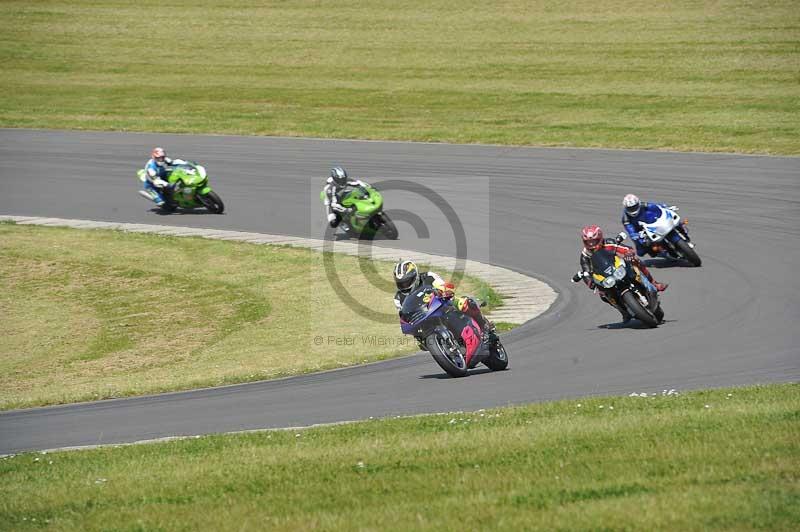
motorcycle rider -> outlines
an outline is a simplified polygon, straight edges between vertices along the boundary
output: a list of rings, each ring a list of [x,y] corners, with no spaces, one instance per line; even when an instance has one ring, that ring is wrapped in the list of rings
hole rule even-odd
[[[345,221],[345,216],[349,217],[356,209],[352,207],[348,208],[341,205],[341,198],[350,187],[362,186],[367,184],[359,180],[349,180],[346,170],[342,167],[337,166],[332,168],[324,188],[325,198],[324,204],[326,209],[327,219],[331,227],[335,228],[341,224],[345,232],[350,232],[350,227]]]
[[[432,286],[443,298],[452,300],[453,305],[459,310],[476,321],[483,333],[485,338],[493,344],[498,340],[494,323],[484,317],[480,309],[480,305],[472,298],[467,296],[455,297],[453,284],[445,280],[433,271],[419,272],[417,265],[411,261],[400,260],[394,267],[394,277],[397,291],[394,297],[395,305],[399,310],[402,306],[403,302],[408,295],[421,286]],[[421,348],[427,349],[422,339],[416,338]]]
[[[623,199],[623,204],[622,223],[626,231],[635,245],[637,256],[643,256],[646,252],[651,256],[655,257],[659,254],[653,250],[647,239],[640,235],[640,224],[644,223],[649,224],[655,222],[660,216],[662,211],[657,207],[668,208],[677,212],[678,208],[673,206],[669,207],[664,203],[655,203],[641,202],[639,198],[633,194],[627,194]],[[688,236],[685,224],[680,224],[676,229]]]
[[[144,196],[153,201],[159,206],[164,204],[166,195],[172,192],[172,188],[166,180],[172,171],[173,159],[167,157],[164,149],[160,147],[155,147],[151,153],[151,159],[148,160],[145,166],[145,173],[144,190],[139,192]]]
[[[596,225],[591,225],[581,228],[581,238],[583,245],[580,255],[581,274],[572,279],[576,282],[582,278],[588,287],[596,291],[603,301],[615,307],[621,314],[625,324],[633,318],[624,306],[620,306],[606,297],[602,290],[597,290],[592,277],[593,269],[591,258],[594,252],[603,249],[613,252],[627,262],[631,263],[639,269],[643,275],[649,290],[653,288],[659,292],[665,291],[669,284],[656,282],[648,269],[635,254],[632,248],[620,244],[614,239],[605,239],[602,229]]]

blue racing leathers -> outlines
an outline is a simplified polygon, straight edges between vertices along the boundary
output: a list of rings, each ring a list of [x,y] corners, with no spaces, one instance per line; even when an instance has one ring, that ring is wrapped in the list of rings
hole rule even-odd
[[[637,255],[642,256],[648,252],[650,248],[649,244],[646,239],[640,237],[639,233],[641,229],[640,224],[643,223],[649,224],[654,222],[660,217],[661,213],[659,207],[667,208],[667,205],[663,203],[656,203],[642,202],[641,207],[638,214],[634,217],[629,216],[627,212],[623,209],[622,219],[622,223],[626,231],[635,245]]]
[[[153,159],[148,160],[145,166],[145,180],[143,185],[145,190],[152,195],[156,204],[160,205],[164,203],[164,199],[162,195],[164,191],[164,185],[159,187],[153,183],[159,180],[166,181],[172,170],[172,159],[166,158],[164,164],[160,165]]]

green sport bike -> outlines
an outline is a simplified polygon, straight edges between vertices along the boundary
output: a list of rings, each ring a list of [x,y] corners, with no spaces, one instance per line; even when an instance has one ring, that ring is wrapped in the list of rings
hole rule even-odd
[[[208,184],[208,176],[204,167],[195,162],[175,159],[171,166],[172,170],[166,180],[170,184],[171,191],[166,191],[161,194],[165,202],[159,207],[166,212],[173,212],[179,207],[186,209],[191,209],[199,207],[204,207],[214,214],[221,214],[224,210],[224,205],[218,194],[212,190]],[[156,198],[147,190],[140,190],[140,194],[154,202]],[[138,176],[142,183],[146,181],[145,169],[138,170]]]
[[[367,183],[361,183],[355,186],[347,186],[339,204],[351,210],[341,214],[343,222],[352,230],[346,233],[354,232],[362,238],[372,239],[377,236],[382,236],[387,239],[396,240],[399,234],[395,225],[383,211],[383,198],[379,191]],[[319,195],[324,204],[326,198],[325,189]]]

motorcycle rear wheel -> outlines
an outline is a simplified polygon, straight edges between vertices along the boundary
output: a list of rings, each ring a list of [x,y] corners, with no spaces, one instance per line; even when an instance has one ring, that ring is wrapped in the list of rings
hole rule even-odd
[[[645,308],[642,305],[635,293],[628,291],[623,294],[622,297],[623,302],[630,312],[631,311],[638,320],[650,328],[655,328],[658,324],[657,318]]]
[[[465,376],[468,374],[466,361],[459,348],[455,348],[456,354],[448,355],[451,346],[446,345],[446,341],[438,334],[435,333],[428,336],[426,343],[429,351],[434,359],[441,368],[449,375],[456,378]]]

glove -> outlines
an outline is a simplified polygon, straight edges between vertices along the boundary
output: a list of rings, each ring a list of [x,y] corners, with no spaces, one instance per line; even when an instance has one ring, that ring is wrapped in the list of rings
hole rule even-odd
[[[572,282],[576,283],[581,281],[584,277],[589,277],[589,273],[585,271],[583,271],[576,273],[572,278]]]
[[[644,230],[643,230],[638,233],[638,237],[637,241],[642,244],[646,242],[646,234]]]
[[[454,291],[455,287],[453,283],[449,282],[445,282],[443,292],[443,296],[447,298],[452,298],[454,295]]]
[[[153,185],[159,188],[164,188],[168,186],[168,183],[162,179],[158,178],[153,181]]]
[[[329,223],[333,222],[336,220],[336,216],[334,213],[330,213],[327,215],[327,219]]]

